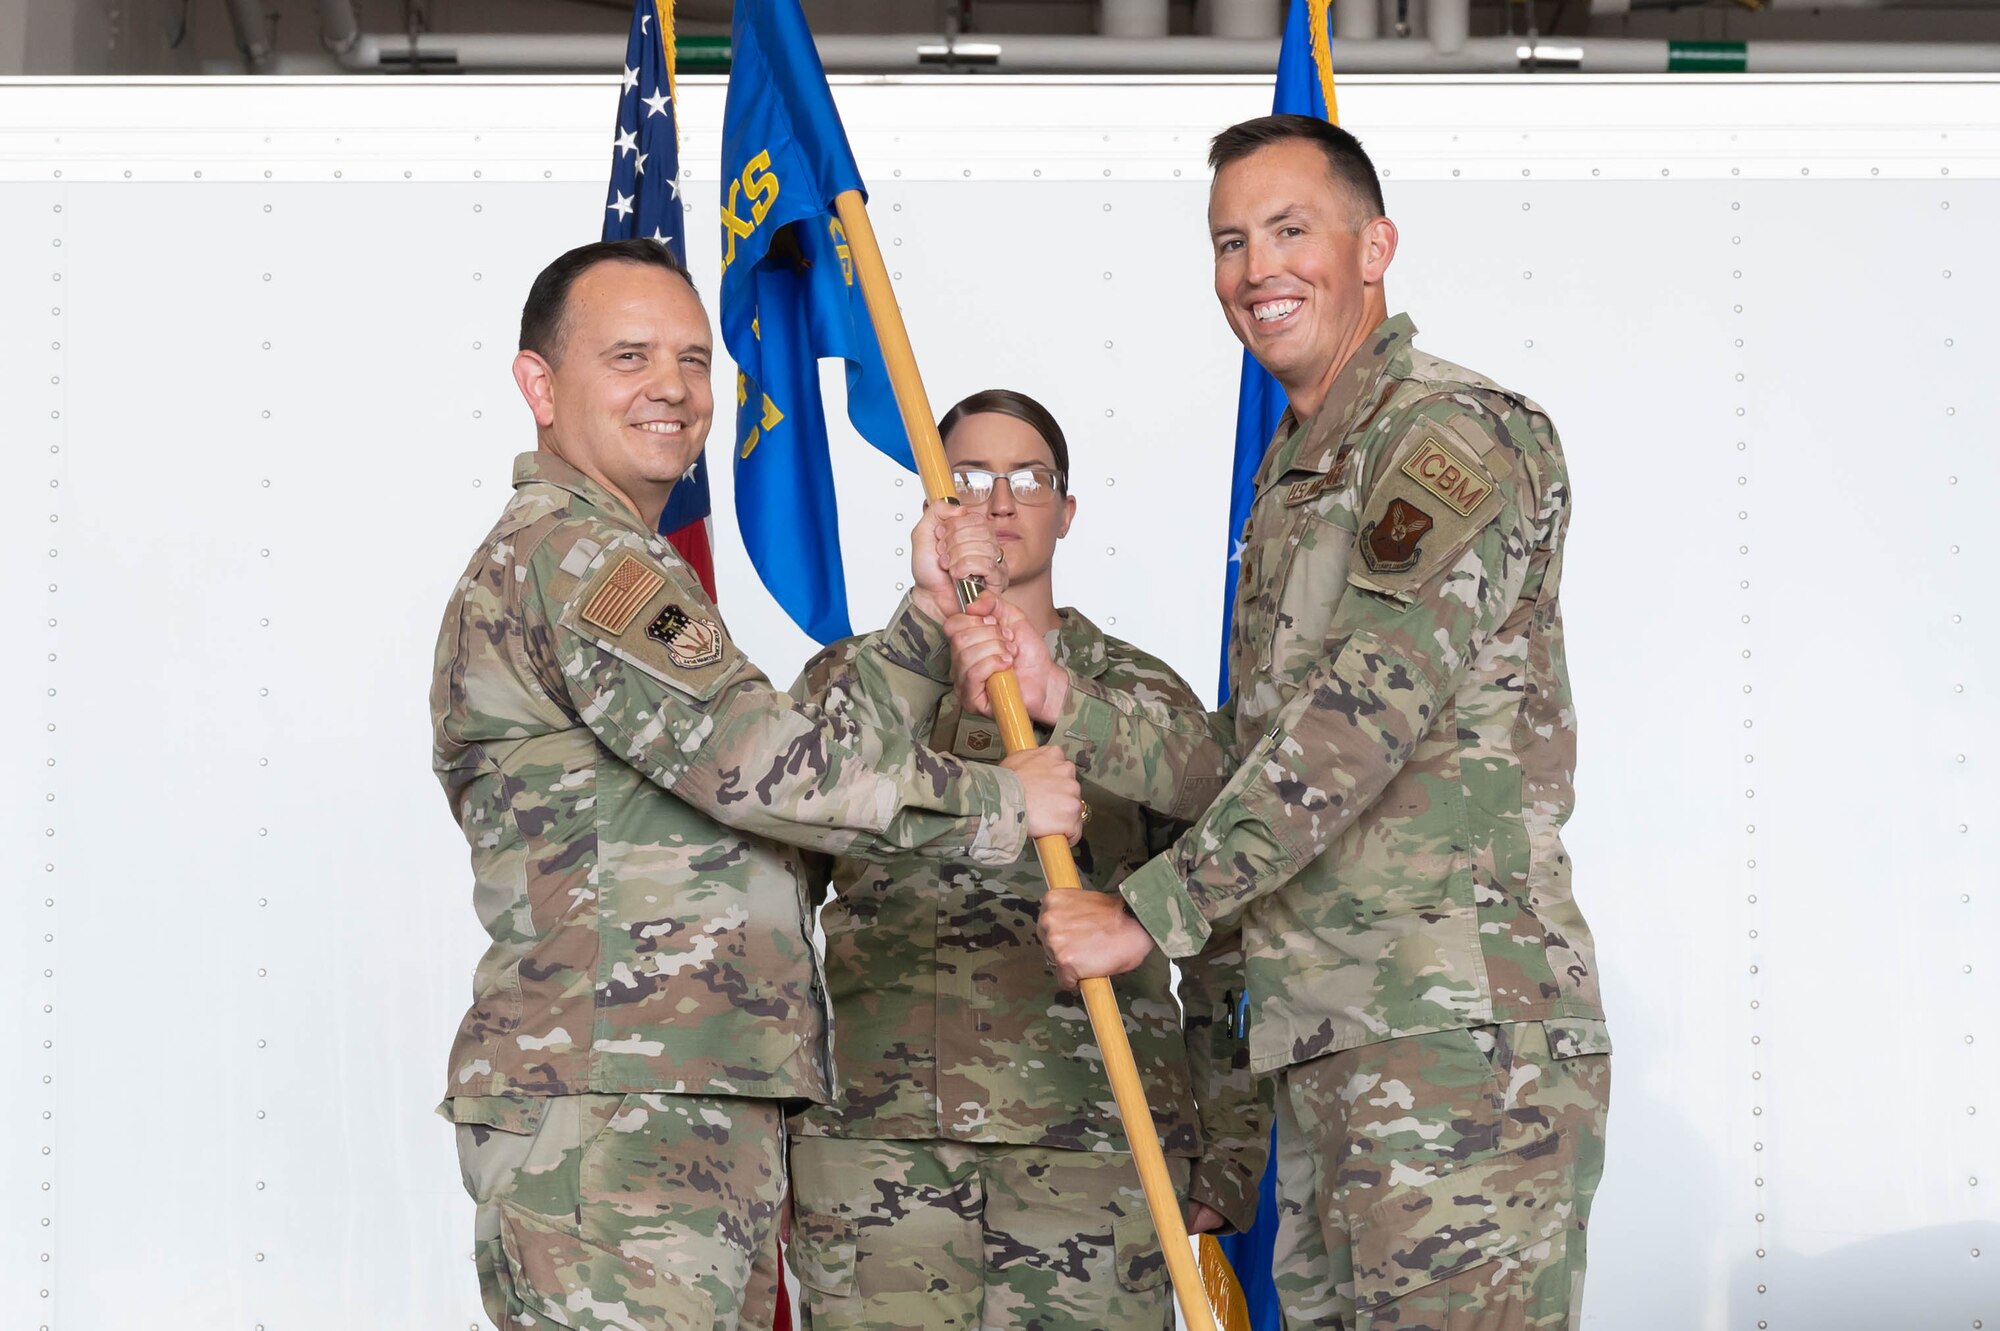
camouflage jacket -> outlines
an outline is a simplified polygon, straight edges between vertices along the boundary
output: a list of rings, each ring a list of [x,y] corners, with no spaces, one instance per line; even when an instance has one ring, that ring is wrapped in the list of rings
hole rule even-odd
[[[1085,1010],[1077,993],[1060,989],[1035,931],[1044,880],[1032,855],[1004,868],[908,859],[874,864],[843,858],[826,866],[836,893],[821,912],[835,1034],[836,1099],[793,1120],[795,1133],[863,1138],[939,1139],[1083,1150],[1128,1150]],[[1200,954],[1182,961],[1178,1004],[1164,955],[1116,982],[1121,1011],[1165,1152],[1195,1158],[1191,1194],[1246,1230],[1253,1217],[1268,1144],[1269,1107],[1252,1073],[1236,1015],[1243,982],[1238,933],[1218,929]],[[809,663],[794,693],[867,700],[855,723],[926,737],[932,747],[975,761],[996,762],[1004,748],[993,722],[963,712],[952,693],[912,670],[897,677],[907,688],[894,699],[855,687],[849,677],[880,645],[875,634],[835,643]],[[1079,612],[1066,610],[1051,643],[1056,659],[1110,693],[1155,697],[1181,710],[1201,707],[1197,696],[1162,662],[1102,632]],[[1171,842],[1185,824],[1085,784],[1090,816],[1074,856],[1086,886],[1105,892]]]
[[[639,1091],[826,1099],[825,996],[810,938],[800,846],[833,854],[962,856],[998,866],[1017,859],[1026,841],[1022,786],[1009,772],[940,755],[777,691],[731,642],[714,607],[680,559],[620,501],[549,453],[527,453],[515,462],[516,493],[460,578],[442,621],[432,696],[435,769],[471,849],[475,910],[492,939],[450,1057],[448,1097],[533,1096]],[[879,688],[895,668],[878,653],[860,655],[849,687]]]
[[[1229,706],[1210,719],[1134,708],[1080,680],[1057,723],[1073,750],[1145,755],[1118,765],[1119,784],[1080,760],[1091,779],[1151,804],[1182,798],[1179,762],[1214,741],[1234,755],[1234,775],[1179,842],[1120,885],[1131,908],[1170,956],[1196,953],[1218,927],[1241,921],[1251,1008],[1252,1066],[1260,1073],[1383,1039],[1491,1022],[1547,1020],[1567,1053],[1607,1050],[1591,937],[1571,894],[1571,867],[1559,835],[1573,804],[1575,733],[1558,598],[1570,501],[1568,476],[1553,424],[1533,402],[1413,347],[1414,326],[1401,315],[1382,325],[1344,368],[1318,414],[1301,428],[1287,416],[1257,475],[1254,505],[1244,532],[1230,656],[1235,692]]]

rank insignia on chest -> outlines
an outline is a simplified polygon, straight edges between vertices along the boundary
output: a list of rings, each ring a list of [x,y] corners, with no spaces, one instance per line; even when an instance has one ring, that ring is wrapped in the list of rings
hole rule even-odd
[[[697,669],[714,664],[722,659],[723,639],[719,624],[709,618],[692,616],[677,604],[668,604],[647,628],[647,636],[663,645],[674,664],[684,669]]]
[[[580,612],[582,619],[614,636],[622,634],[642,608],[666,583],[666,579],[635,556],[626,554],[601,584]]]
[[[982,762],[992,762],[1002,756],[1002,744],[992,722],[974,715],[961,713],[948,741],[949,751],[959,756]]]
[[[1370,570],[1376,573],[1404,572],[1414,567],[1419,557],[1419,542],[1434,524],[1430,516],[1401,498],[1391,501],[1382,518],[1364,525],[1360,539],[1363,554]]]

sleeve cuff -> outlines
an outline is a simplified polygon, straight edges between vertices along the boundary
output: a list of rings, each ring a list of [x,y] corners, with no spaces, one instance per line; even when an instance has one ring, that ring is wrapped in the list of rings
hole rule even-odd
[[[884,657],[900,667],[946,685],[952,683],[950,643],[943,630],[942,624],[917,607],[912,597],[906,593],[880,638]]]
[[[1160,950],[1172,959],[1193,956],[1203,951],[1212,930],[1166,855],[1159,855],[1143,865],[1120,884],[1119,891],[1137,919],[1153,937]]]
[[[1254,1225],[1258,1202],[1257,1183],[1239,1163],[1225,1156],[1206,1156],[1195,1162],[1190,1181],[1189,1199],[1205,1204],[1223,1216],[1229,1233],[1246,1234]]]
[[[1007,769],[985,764],[966,764],[967,775],[977,786],[980,796],[979,827],[968,850],[969,857],[981,865],[1002,866],[1016,863],[1028,845],[1024,789],[1018,777]]]

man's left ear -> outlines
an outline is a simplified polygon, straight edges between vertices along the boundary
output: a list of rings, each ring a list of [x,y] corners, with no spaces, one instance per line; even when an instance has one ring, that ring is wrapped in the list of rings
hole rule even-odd
[[[1399,237],[1395,224],[1386,217],[1377,217],[1364,225],[1360,234],[1361,246],[1362,276],[1365,283],[1374,284],[1382,281],[1396,253]]]

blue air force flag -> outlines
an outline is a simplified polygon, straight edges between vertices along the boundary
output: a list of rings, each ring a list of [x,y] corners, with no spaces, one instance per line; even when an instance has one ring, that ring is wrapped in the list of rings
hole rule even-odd
[[[833,356],[845,360],[849,418],[864,439],[909,469],[915,465],[833,199],[845,190],[865,191],[797,0],[737,0],[732,25],[731,69],[724,116],[721,203],[723,265],[721,323],[724,341],[739,369],[735,465],[737,517],[747,551],[767,588],[796,623],[822,644],[850,633],[828,440],[817,362]]]

